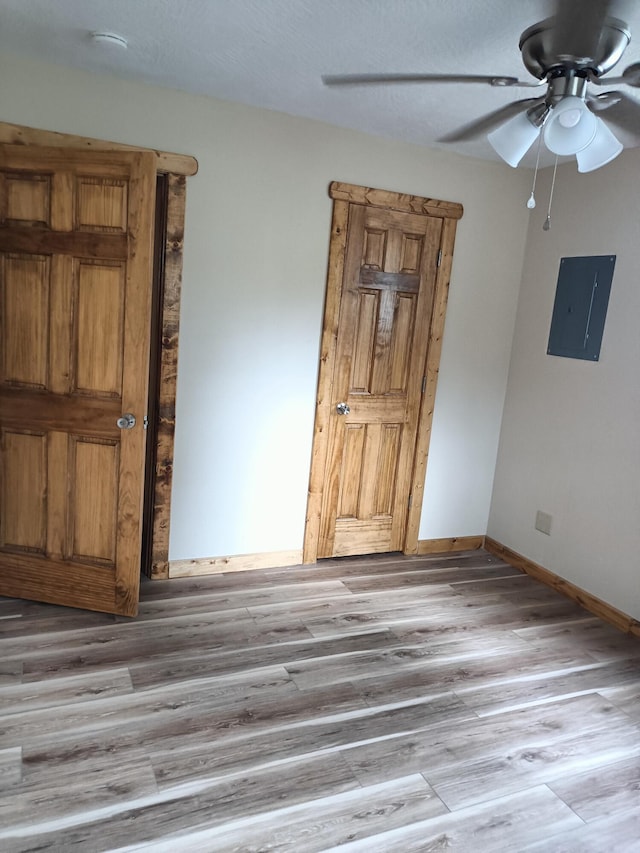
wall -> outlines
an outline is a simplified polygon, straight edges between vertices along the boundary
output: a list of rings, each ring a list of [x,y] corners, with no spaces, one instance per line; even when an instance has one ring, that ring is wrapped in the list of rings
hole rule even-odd
[[[574,164],[559,168],[550,232],[542,232],[551,172],[545,169],[538,194],[539,207],[531,217],[489,526],[489,535],[636,618],[640,618],[640,585],[638,574],[640,547],[640,335],[637,328],[640,315],[640,226],[638,192],[640,149],[624,151],[616,161],[593,173],[579,175]],[[548,356],[546,352],[560,257],[613,254],[617,256],[600,359],[598,363]],[[538,508],[553,515],[551,537],[534,530],[535,515]]]
[[[420,539],[483,534],[486,528],[527,224],[525,202],[530,175],[501,165],[364,135],[281,114],[5,57],[0,57],[0,117],[6,121],[193,154],[200,162],[200,174],[189,180],[183,292],[171,546],[171,559],[206,557],[295,549],[302,547],[331,210],[326,188],[332,179],[460,202],[466,207],[458,230]]]

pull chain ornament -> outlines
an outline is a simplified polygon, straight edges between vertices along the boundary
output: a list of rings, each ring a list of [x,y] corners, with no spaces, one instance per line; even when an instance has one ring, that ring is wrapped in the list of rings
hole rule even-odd
[[[546,219],[543,225],[543,231],[549,231],[551,227],[551,221],[550,216],[553,196],[555,184],[558,161],[558,156],[556,155],[553,174],[549,200],[548,210]]]
[[[538,138],[537,155],[532,188],[530,197],[526,203],[526,205],[529,210],[533,210],[536,206],[535,193],[535,189],[539,165],[541,144],[542,140],[542,130],[541,130]]]

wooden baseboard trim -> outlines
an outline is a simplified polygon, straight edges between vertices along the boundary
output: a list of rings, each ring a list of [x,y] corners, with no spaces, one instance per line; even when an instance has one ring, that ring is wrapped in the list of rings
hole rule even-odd
[[[302,549],[297,550],[226,556],[220,557],[179,560],[172,560],[169,564],[169,578],[180,578],[224,573],[302,565]]]
[[[418,540],[416,553],[419,555],[457,551],[476,550],[483,547],[485,537],[482,535],[477,536],[471,536]]]
[[[591,613],[625,633],[640,637],[640,622],[632,617],[527,558],[487,536],[484,545],[486,550],[537,580],[549,586],[572,600]]]

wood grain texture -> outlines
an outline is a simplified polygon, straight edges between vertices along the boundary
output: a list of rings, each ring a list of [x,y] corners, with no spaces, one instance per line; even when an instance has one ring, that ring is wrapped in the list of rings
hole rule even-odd
[[[316,563],[318,549],[328,444],[328,436],[332,382],[340,311],[340,286],[343,278],[349,213],[349,206],[347,202],[334,201],[332,218],[327,279],[320,351],[320,359],[314,430],[303,549],[303,564]]]
[[[167,174],[169,188],[163,277],[160,383],[155,461],[155,491],[153,499],[152,548],[149,570],[153,578],[169,578],[168,551],[172,473],[180,299],[186,186],[186,176],[197,174],[198,164],[193,157],[32,128],[0,122],[0,142],[29,147],[41,146],[56,149],[72,149],[99,152],[142,152],[154,155],[156,172]],[[5,219],[32,226],[48,225],[51,230],[13,227],[7,246],[1,233],[0,244],[10,251],[33,250],[34,246],[47,253],[54,252],[54,273],[51,278],[50,340],[58,343],[51,347],[49,389],[58,394],[69,393],[70,368],[60,362],[62,352],[71,352],[71,345],[65,346],[69,330],[64,321],[64,307],[70,300],[65,292],[71,279],[71,255],[93,258],[105,256],[127,260],[124,194],[116,184],[111,188],[110,204],[106,204],[104,191],[98,206],[109,213],[110,221],[90,224],[115,233],[63,233],[73,231],[73,212],[56,201],[72,189],[69,177],[63,173],[38,177],[29,182],[17,173],[2,181],[0,192],[0,209]],[[37,341],[45,340],[38,332],[38,312],[24,310],[21,316],[29,327],[28,371],[37,373],[40,364],[34,351]],[[95,209],[96,185],[85,179],[80,188],[77,208],[80,220],[90,217]],[[60,528],[52,528],[50,539],[59,538]],[[20,304],[27,308],[23,293]],[[5,408],[12,408],[10,399]]]
[[[5,594],[134,615],[137,609],[139,579],[145,436],[141,423],[131,431],[120,431],[115,423],[122,412],[134,412],[140,422],[146,411],[149,355],[151,253],[154,223],[149,208],[155,196],[155,164],[152,154],[133,151],[106,151],[0,144],[3,197],[0,242],[2,273],[0,277],[0,336],[3,350],[0,380],[0,420],[3,474],[0,587]]]
[[[496,556],[481,550],[417,556],[392,554],[328,560],[317,564],[143,583],[138,619],[0,598],[0,849],[13,853],[75,849],[96,851],[292,851],[453,851],[478,853],[637,850],[640,806],[640,644]]]
[[[0,142],[29,146],[52,146],[66,148],[76,148],[84,150],[138,151],[142,150],[154,154],[156,161],[156,171],[188,176],[197,174],[198,166],[197,160],[192,156],[139,148],[139,147],[69,134],[32,128],[0,121]]]
[[[549,586],[574,601],[582,607],[621,631],[640,637],[640,622],[611,605],[516,552],[487,536],[485,542],[485,548],[492,553],[539,581]]]
[[[172,560],[169,564],[169,577],[178,578],[234,572],[240,572],[268,568],[300,565],[302,561],[302,550],[292,550],[290,551],[266,552],[251,554],[181,560]]]
[[[408,213],[416,213],[455,219],[461,218],[463,214],[463,208],[461,204],[394,192],[335,181],[330,184],[329,193],[331,198],[354,203],[387,209],[403,210]]]
[[[406,537],[404,550],[407,554],[416,553],[422,507],[435,400],[444,332],[446,313],[457,222],[455,218],[446,218],[443,223],[440,247],[440,266],[438,267],[427,350],[423,374],[425,378],[420,410],[420,416],[412,478],[412,500],[408,515]]]
[[[305,564],[326,557],[397,551],[416,553],[425,474],[457,218],[462,214],[461,206],[334,182],[329,189],[334,202],[315,429],[303,557]],[[338,400],[347,404],[350,410],[340,417],[335,411]]]
[[[530,845],[523,849],[532,853],[547,853],[551,850],[557,853],[601,853],[605,850],[615,851],[615,853],[636,853],[640,836],[640,814],[637,807],[624,813],[617,813],[609,817],[590,822],[577,829],[565,831],[555,838],[553,848],[539,842]]]
[[[151,572],[151,578],[165,579],[169,577],[169,547],[171,492],[173,479],[173,468],[180,312],[186,197],[186,178],[181,175],[169,174],[168,179],[165,244],[162,283],[161,353],[160,358],[156,435]]]
[[[421,555],[449,552],[458,552],[467,550],[472,551],[482,548],[484,544],[484,535],[469,536],[420,540],[417,541],[415,553]]]

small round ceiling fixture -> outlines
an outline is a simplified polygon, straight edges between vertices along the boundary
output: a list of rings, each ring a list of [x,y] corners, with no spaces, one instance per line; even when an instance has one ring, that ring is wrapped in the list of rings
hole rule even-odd
[[[93,42],[98,45],[108,47],[114,47],[122,49],[127,49],[128,43],[124,37],[115,33],[109,32],[101,32],[97,31],[91,33],[90,37]]]

